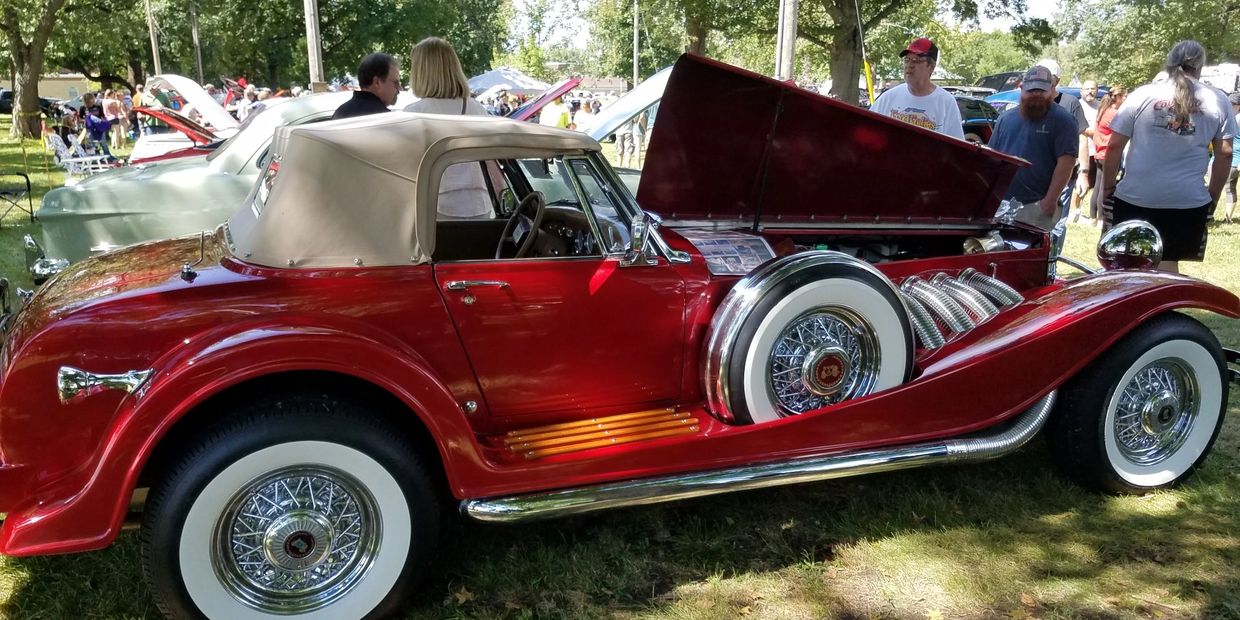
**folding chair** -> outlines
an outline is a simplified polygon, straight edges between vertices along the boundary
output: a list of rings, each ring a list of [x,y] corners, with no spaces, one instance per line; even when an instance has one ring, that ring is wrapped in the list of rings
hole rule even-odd
[[[45,140],[47,147],[54,152],[56,163],[66,170],[67,175],[65,185],[72,185],[77,182],[76,176],[85,177],[115,167],[111,157],[105,155],[81,156],[74,156],[59,134],[53,133],[46,133]],[[76,140],[71,137],[70,141],[76,144]]]
[[[0,226],[5,217],[15,208],[28,213],[32,223],[35,219],[31,191],[32,187],[29,177],[23,172],[0,174],[0,208],[4,209],[3,214],[0,214]],[[7,177],[11,177],[15,180],[20,177],[22,184],[6,183]],[[23,198],[27,203],[26,207],[21,205]]]

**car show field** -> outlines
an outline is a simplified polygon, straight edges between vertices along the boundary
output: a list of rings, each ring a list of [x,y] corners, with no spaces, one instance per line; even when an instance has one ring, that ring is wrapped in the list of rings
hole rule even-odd
[[[405,614],[409,617],[1070,617],[1227,616],[1240,610],[1240,466],[1234,348],[1240,339],[1240,234],[1216,222],[1205,263],[1186,265],[1187,277],[1156,272],[1162,246],[1149,224],[1130,221],[1100,237],[1092,227],[1069,225],[1060,263],[1061,227],[1025,208],[994,215],[1004,188],[1024,161],[907,125],[721,63],[685,55],[670,76],[643,171],[616,172],[591,136],[509,120],[395,114],[277,130],[251,190],[221,227],[195,235],[128,246],[73,264],[30,292],[19,239],[42,226],[11,211],[0,230],[5,349],[0,387],[1,613],[14,617],[245,616]],[[753,113],[721,137],[693,100],[724,93]],[[460,218],[448,180],[477,176],[486,215]],[[877,156],[896,142],[938,168],[910,168]],[[901,178],[878,191],[842,179]],[[35,155],[39,199],[54,180]],[[1,141],[0,164],[32,160]]]

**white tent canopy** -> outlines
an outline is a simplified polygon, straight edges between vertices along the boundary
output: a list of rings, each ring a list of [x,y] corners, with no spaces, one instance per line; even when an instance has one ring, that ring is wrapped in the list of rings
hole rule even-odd
[[[530,94],[537,93],[547,90],[551,85],[524,74],[517,70],[508,68],[497,68],[469,79],[468,84],[471,92],[491,90],[498,87],[511,93],[522,94]]]

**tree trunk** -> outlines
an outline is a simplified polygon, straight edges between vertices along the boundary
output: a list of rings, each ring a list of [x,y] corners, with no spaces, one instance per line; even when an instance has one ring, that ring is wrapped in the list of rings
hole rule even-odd
[[[37,62],[28,58],[15,76],[14,91],[13,123],[10,135],[24,137],[39,137],[41,133],[41,111],[39,106],[38,83],[42,70],[42,54],[38,54]]]
[[[138,84],[144,84],[146,80],[142,67],[140,58],[136,57],[131,57],[127,63],[128,69],[128,82],[136,86]]]
[[[45,48],[65,0],[46,0],[29,42],[25,40],[19,17],[11,2],[0,6],[0,33],[8,39],[10,52],[15,71],[14,88],[14,120],[10,135],[24,137],[39,137],[41,133],[41,113],[38,103],[38,81],[43,71]]]
[[[701,19],[696,16],[690,16],[686,15],[686,32],[688,43],[686,48],[686,52],[702,56],[706,55],[706,44],[709,31]]]
[[[859,44],[860,36],[856,22],[855,11],[847,11],[849,20],[839,24],[832,38],[829,50],[830,58],[830,70],[832,82],[831,94],[844,102],[854,105],[859,105],[859,93],[858,84],[862,61]]]

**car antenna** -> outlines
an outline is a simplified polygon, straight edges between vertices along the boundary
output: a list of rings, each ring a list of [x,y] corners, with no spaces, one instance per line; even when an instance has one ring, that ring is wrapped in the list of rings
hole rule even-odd
[[[200,255],[197,261],[192,264],[185,262],[182,267],[181,272],[181,279],[187,282],[193,282],[199,274],[192,268],[203,262],[205,255],[205,231],[200,231]]]

